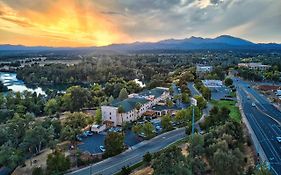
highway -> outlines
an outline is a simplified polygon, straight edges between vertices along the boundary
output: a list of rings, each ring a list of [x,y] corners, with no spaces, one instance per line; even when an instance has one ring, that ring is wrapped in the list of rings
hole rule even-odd
[[[132,147],[128,150],[116,156],[109,158],[97,163],[75,171],[68,173],[70,175],[91,175],[95,174],[110,175],[114,174],[118,172],[125,166],[130,166],[139,162],[143,160],[143,155],[149,152],[151,153],[156,152],[177,141],[185,137],[186,136],[185,132],[185,128],[180,128],[160,135],[150,140],[144,141]]]
[[[265,154],[267,159],[270,164],[271,169],[274,174],[281,174],[281,143],[278,143],[276,137],[281,135],[281,128],[280,124],[281,120],[281,112],[269,102],[266,98],[256,91],[250,87],[248,83],[245,82],[238,78],[233,78],[235,84],[237,88],[237,90],[243,111],[253,131],[256,136],[258,141],[261,146],[263,151]],[[261,152],[261,150],[257,150],[257,152]],[[252,105],[254,102],[254,106]]]

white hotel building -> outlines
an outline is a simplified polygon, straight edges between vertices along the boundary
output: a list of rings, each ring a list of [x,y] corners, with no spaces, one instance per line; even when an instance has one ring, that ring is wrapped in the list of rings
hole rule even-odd
[[[138,94],[130,94],[128,98],[122,101],[113,102],[111,105],[107,106],[103,106],[101,107],[102,113],[102,117],[103,121],[108,127],[113,126],[122,125],[122,123],[127,122],[131,122],[136,120],[145,112],[150,108],[155,105],[159,102],[163,100],[166,100],[169,96],[169,88],[158,87],[153,89],[144,91]],[[124,113],[118,113],[118,108],[122,106],[123,110],[124,108]],[[139,110],[135,109],[137,104],[141,105]]]

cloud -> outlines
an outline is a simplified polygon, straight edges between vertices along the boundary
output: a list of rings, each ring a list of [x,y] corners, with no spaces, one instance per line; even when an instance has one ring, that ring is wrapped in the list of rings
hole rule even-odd
[[[152,1],[144,0],[132,1],[126,0],[122,0],[110,7],[111,10],[122,12],[126,13],[127,18],[115,17],[123,31],[136,40],[155,40],[169,38],[182,38],[197,35],[204,37],[212,37],[223,34],[231,34],[256,41],[263,39],[265,42],[274,40],[281,41],[281,33],[277,34],[276,29],[281,28],[280,22],[280,18],[273,16],[280,16],[281,12],[281,1],[277,0],[270,0],[266,1],[262,0],[156,0]],[[247,30],[241,30],[241,26],[245,26],[251,23],[251,28]],[[239,28],[240,34],[234,30]],[[274,37],[269,33],[274,33],[275,37]],[[264,18],[269,18],[266,20],[260,20]]]
[[[15,17],[15,19],[7,17],[5,17],[1,16],[0,18],[7,21],[11,22],[23,27],[31,27],[32,25],[28,22],[24,20],[16,19]]]
[[[156,41],[161,39],[174,38],[183,38],[192,36],[213,37],[224,34],[228,34],[246,38],[255,41],[281,42],[281,35],[280,31],[281,25],[281,0],[171,0],[82,0],[43,0],[39,1],[29,0],[0,0],[0,29],[9,28],[13,33],[17,33],[21,35],[33,35],[40,36],[54,40],[61,45],[70,43],[80,45],[103,45],[113,43],[140,41]]]

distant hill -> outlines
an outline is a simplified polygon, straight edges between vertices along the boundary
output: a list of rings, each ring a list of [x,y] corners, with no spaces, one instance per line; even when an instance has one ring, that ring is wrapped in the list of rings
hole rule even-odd
[[[168,39],[153,43],[151,42],[137,42],[129,44],[113,44],[108,46],[100,47],[100,49],[103,49],[119,51],[131,51],[152,50],[210,50],[215,49],[215,50],[238,49],[252,49],[250,50],[258,49],[256,50],[265,49],[275,49],[281,50],[281,45],[273,43],[265,44],[260,44],[254,43],[250,41],[235,37],[228,35],[222,35],[215,38],[207,38],[195,37],[193,36],[189,38],[181,39]]]
[[[19,45],[0,45],[0,51],[13,51],[13,50],[17,51],[21,50],[30,51],[42,51],[53,50],[51,51],[60,50],[82,50],[91,51],[89,50],[96,51],[111,51],[119,53],[122,52],[146,51],[161,50],[181,50],[185,51],[192,50],[231,50],[236,49],[240,50],[241,49],[246,50],[250,49],[251,50],[261,50],[265,49],[267,50],[271,49],[276,50],[281,50],[281,44],[270,43],[266,44],[254,43],[250,41],[228,35],[222,35],[215,38],[207,38],[195,37],[193,36],[189,38],[181,39],[170,39],[164,40],[157,42],[137,42],[126,44],[114,44],[106,46],[100,47],[80,47],[76,48],[66,47],[45,47],[41,46],[31,47]]]

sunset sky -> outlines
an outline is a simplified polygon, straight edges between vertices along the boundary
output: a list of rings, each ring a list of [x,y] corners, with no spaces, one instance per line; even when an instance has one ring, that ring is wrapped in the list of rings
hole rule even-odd
[[[0,44],[19,44],[31,46],[101,46],[116,43],[125,43],[139,41],[156,41],[169,38],[184,38],[192,36],[209,37],[215,37],[219,35],[226,34],[244,38],[256,42],[274,42],[281,43],[281,0],[0,0]]]

